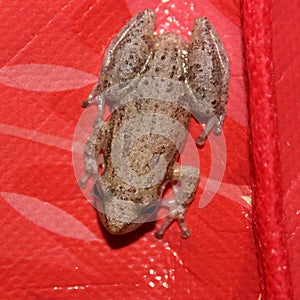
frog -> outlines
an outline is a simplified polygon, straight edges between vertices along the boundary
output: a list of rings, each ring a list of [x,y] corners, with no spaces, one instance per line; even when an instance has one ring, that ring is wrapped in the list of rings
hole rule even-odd
[[[156,13],[152,10],[146,9],[132,18],[115,36],[105,52],[98,80],[87,99],[81,103],[84,108],[96,104],[98,112],[91,133],[84,146],[84,161],[85,175],[77,182],[81,188],[85,188],[89,179],[93,179],[95,203],[102,224],[108,232],[114,235],[126,234],[135,230],[143,224],[155,219],[159,208],[163,205],[168,208],[168,215],[159,230],[155,232],[155,237],[161,239],[172,222],[177,221],[183,238],[187,238],[192,234],[185,223],[186,213],[195,196],[199,180],[200,172],[199,167],[179,164],[178,159],[186,141],[192,115],[201,116],[205,123],[205,128],[195,141],[199,146],[203,146],[208,135],[213,130],[217,135],[221,132],[226,113],[230,72],[229,60],[223,44],[216,30],[207,17],[195,18],[189,44],[179,35],[172,32],[156,34]],[[165,190],[171,184],[174,197],[166,201],[162,201]],[[107,120],[103,117],[106,104],[112,112]]]

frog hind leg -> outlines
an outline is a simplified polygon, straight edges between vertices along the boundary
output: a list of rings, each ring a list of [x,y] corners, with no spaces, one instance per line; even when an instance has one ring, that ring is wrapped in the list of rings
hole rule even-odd
[[[105,53],[99,77],[99,81],[94,88],[87,101],[94,98],[99,92],[105,92],[109,88],[122,83],[125,84],[137,77],[144,72],[152,52],[154,44],[154,32],[156,24],[156,15],[154,11],[146,9],[135,16],[120,30],[111,42]]]
[[[94,128],[84,148],[84,160],[86,173],[79,182],[80,187],[85,187],[88,180],[92,175],[98,178],[99,152],[102,149],[105,142],[105,126],[103,127],[104,122],[102,118],[105,103],[109,97],[106,92],[110,87],[119,85],[133,79],[144,71],[150,56],[154,42],[154,38],[153,34],[155,27],[156,16],[154,11],[146,9],[135,16],[124,26],[111,42],[105,53],[100,74],[99,79],[89,96],[82,104],[83,108],[95,103],[98,105],[98,115],[94,123]]]
[[[78,181],[79,188],[85,188],[90,177],[93,176],[95,182],[98,178],[98,173],[99,165],[103,165],[103,159],[100,155],[100,151],[103,150],[106,140],[107,122],[102,121],[94,125],[93,131],[90,135],[84,147],[84,161],[85,173],[83,177]]]
[[[194,98],[198,101],[199,105],[192,105],[196,115],[203,115],[208,118],[206,128],[196,141],[201,145],[205,142],[206,137],[212,129],[217,134],[222,131],[222,127],[226,114],[226,106],[228,95],[228,90],[230,74],[230,66],[226,51],[222,42],[215,28],[207,18],[199,18],[195,20],[188,51],[188,57],[187,64],[188,74],[187,78],[188,84]]]
[[[198,184],[200,174],[199,169],[191,166],[183,165],[176,164],[174,168],[173,176],[172,180],[179,180],[180,183],[178,189],[175,185],[173,186],[174,198],[163,203],[163,206],[167,206],[169,209],[169,214],[165,221],[162,225],[160,229],[155,233],[155,237],[159,239],[163,238],[165,232],[169,226],[173,221],[177,221],[181,231],[182,238],[188,238],[191,234],[189,230],[186,226],[184,221],[186,212],[190,204],[194,198],[195,194]]]
[[[154,11],[146,9],[135,16],[124,26],[114,38],[105,52],[98,81],[93,88],[87,99],[82,102],[82,107],[86,108],[87,107],[94,103],[98,104],[99,118],[103,115],[104,104],[107,97],[106,93],[109,88],[127,83],[143,73],[147,65],[154,43],[154,38],[153,34],[155,29],[156,20],[156,16]]]

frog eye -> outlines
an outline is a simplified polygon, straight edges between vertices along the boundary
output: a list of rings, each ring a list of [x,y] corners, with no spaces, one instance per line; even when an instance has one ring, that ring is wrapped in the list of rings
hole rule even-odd
[[[92,193],[95,197],[99,199],[103,199],[104,198],[104,194],[102,189],[101,184],[100,182],[96,182],[94,185]]]
[[[100,199],[101,198],[100,194],[101,192],[96,185],[96,183],[93,188],[93,192],[92,192],[94,196],[95,196]]]
[[[142,210],[141,214],[142,213],[144,215],[151,215],[155,212],[157,208],[157,204],[151,204],[147,206]]]

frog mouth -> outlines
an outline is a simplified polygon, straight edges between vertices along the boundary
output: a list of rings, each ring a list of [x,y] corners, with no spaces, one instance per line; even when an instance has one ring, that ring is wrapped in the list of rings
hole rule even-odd
[[[133,231],[142,225],[142,223],[134,223],[136,222],[131,223],[123,222],[116,219],[111,218],[107,216],[107,215],[100,212],[99,211],[99,215],[101,222],[105,228],[108,232],[114,235],[121,235],[125,233],[128,233]]]
[[[118,235],[131,232],[139,227],[146,222],[152,221],[153,218],[151,218],[155,213],[158,207],[157,203],[143,204],[136,203],[132,201],[128,200],[121,200],[116,197],[112,197],[108,200],[109,199],[104,200],[98,197],[95,200],[95,206],[98,211],[98,213],[101,223],[103,224],[107,231],[114,235]]]

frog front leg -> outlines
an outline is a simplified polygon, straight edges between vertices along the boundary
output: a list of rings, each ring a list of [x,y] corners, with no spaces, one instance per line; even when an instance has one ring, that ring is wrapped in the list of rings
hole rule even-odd
[[[222,132],[222,127],[226,114],[226,106],[228,95],[228,90],[230,74],[230,70],[229,61],[223,44],[216,30],[207,18],[199,18],[195,20],[188,52],[188,61],[187,65],[188,73],[187,77],[188,81],[188,85],[193,96],[193,103],[198,101],[199,105],[193,105],[194,114],[205,116],[208,120],[204,130],[197,140],[197,144],[202,145],[205,141],[207,134],[213,129],[216,134]]]
[[[93,175],[95,182],[98,178],[98,173],[99,165],[102,164],[103,166],[103,160],[100,156],[100,151],[103,150],[106,142],[107,131],[108,123],[103,121],[94,125],[93,131],[89,137],[84,147],[84,161],[85,173],[83,177],[78,181],[79,188],[85,188],[88,180]]]
[[[172,180],[177,181],[178,179],[180,184],[178,188],[175,185],[173,186],[174,198],[163,203],[163,206],[167,206],[169,209],[169,214],[167,218],[159,230],[155,234],[155,238],[161,239],[163,236],[166,230],[173,221],[177,221],[181,230],[181,234],[182,238],[186,238],[190,236],[190,232],[186,226],[184,220],[187,209],[190,204],[194,198],[195,193],[197,188],[200,174],[199,169],[191,166],[183,165],[176,164],[174,168]]]
[[[103,121],[103,115],[105,103],[106,98],[103,92],[101,92],[101,87],[99,84],[99,82],[97,82],[93,88],[90,94],[87,99],[82,102],[81,106],[84,108],[88,107],[89,106],[94,103],[96,103],[98,109],[98,113],[95,121],[94,122],[94,126],[96,126],[99,122]]]

